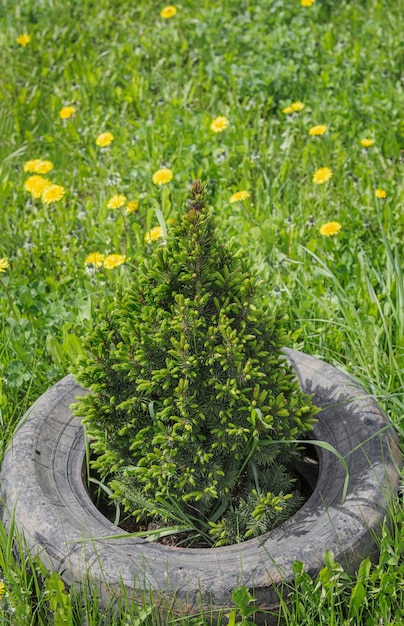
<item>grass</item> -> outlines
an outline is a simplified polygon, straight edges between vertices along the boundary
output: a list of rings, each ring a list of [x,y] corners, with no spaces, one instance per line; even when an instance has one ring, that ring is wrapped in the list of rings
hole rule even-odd
[[[191,180],[198,176],[209,183],[209,201],[215,208],[224,240],[233,236],[256,259],[274,305],[285,309],[293,346],[331,362],[359,380],[391,417],[403,444],[404,288],[402,271],[404,124],[403,48],[404,8],[403,0],[318,0],[310,7],[301,7],[299,0],[180,1],[177,14],[168,20],[159,16],[164,5],[151,0],[126,3],[117,1],[5,0],[0,7],[0,204],[0,257],[10,263],[0,275],[0,454],[9,440],[17,420],[40,393],[66,373],[80,348],[80,334],[90,321],[100,296],[126,284],[156,242],[146,243],[145,234],[158,224],[159,209],[166,220],[173,217]],[[403,517],[397,505],[392,530],[384,530],[379,564],[364,564],[355,578],[346,575],[329,559],[315,582],[299,570],[290,608],[284,608],[286,624],[404,624],[403,571]],[[150,624],[156,619],[145,607],[123,609],[105,618],[89,595],[81,605],[56,576],[45,574],[39,563],[16,559],[3,532],[0,568],[5,591],[0,600],[0,623],[31,624]],[[67,190],[62,200],[47,205],[24,190],[26,161],[39,158],[52,161],[55,168],[45,176]],[[84,262],[92,252],[126,255],[126,262],[115,269],[94,268]],[[118,193],[140,202],[137,212],[107,208],[107,201]],[[152,174],[164,166],[173,170],[174,180],[160,187],[153,184]],[[332,178],[320,186],[312,183],[313,172],[322,167],[332,168]],[[342,224],[340,232],[327,238],[319,233],[320,226],[331,221]],[[229,125],[222,133],[213,133],[209,125],[218,115],[228,117]],[[108,130],[115,138],[107,148],[97,147],[95,138]],[[230,204],[230,195],[241,190],[250,191],[250,199]],[[308,129],[322,123],[329,128],[323,136],[311,136]],[[67,105],[75,106],[74,116],[62,121],[58,112]],[[303,109],[290,115],[282,111],[296,101],[305,104]],[[25,32],[32,38],[25,47],[15,41]],[[360,144],[365,137],[375,141],[367,149]],[[186,624],[204,624],[202,616],[195,617]],[[385,200],[375,197],[379,188],[387,191]]]

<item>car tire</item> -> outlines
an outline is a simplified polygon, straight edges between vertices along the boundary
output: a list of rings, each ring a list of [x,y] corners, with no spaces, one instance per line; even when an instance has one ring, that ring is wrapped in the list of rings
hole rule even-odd
[[[346,497],[342,499],[346,471],[337,456],[323,447],[317,447],[319,462],[318,480],[309,499],[290,519],[271,532],[236,545],[208,549],[171,547],[128,536],[103,516],[90,499],[86,486],[85,456],[86,450],[82,424],[72,413],[70,407],[77,397],[88,393],[69,375],[50,388],[23,417],[5,454],[0,475],[0,488],[3,521],[8,528],[13,516],[18,529],[24,532],[27,549],[32,554],[38,554],[48,568],[57,571],[68,585],[95,585],[106,602],[125,587],[127,595],[145,597],[151,590],[158,605],[166,599],[184,613],[205,609],[217,611],[230,606],[232,592],[242,584],[253,590],[260,609],[277,610],[281,586],[293,580],[292,565],[297,560],[303,562],[307,572],[315,576],[323,565],[323,555],[328,548],[348,571],[353,571],[364,557],[377,555],[375,539],[388,512],[389,501],[398,490],[401,459],[393,426],[371,396],[347,375],[318,359],[288,348],[284,353],[294,370],[304,392],[312,394],[314,403],[320,408],[312,439],[331,444],[345,460],[350,474]],[[119,540],[109,538],[118,534],[123,535]]]

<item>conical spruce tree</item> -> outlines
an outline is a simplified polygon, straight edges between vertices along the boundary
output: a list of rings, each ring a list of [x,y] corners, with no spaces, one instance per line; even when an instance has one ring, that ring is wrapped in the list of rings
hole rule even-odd
[[[236,251],[233,242],[223,244],[219,239],[211,209],[207,207],[204,184],[197,180],[192,185],[187,203],[176,224],[170,228],[165,246],[158,247],[139,269],[132,286],[99,313],[93,330],[84,340],[85,354],[75,368],[76,379],[92,391],[74,408],[88,426],[95,455],[94,467],[108,482],[115,497],[140,520],[164,523],[186,519],[206,537],[206,530],[217,545],[235,542],[268,531],[292,513],[300,502],[294,481],[286,468],[294,446],[283,442],[301,437],[311,429],[315,411],[310,398],[302,393],[281,351],[286,340],[280,315],[271,310],[256,271],[243,251]]]

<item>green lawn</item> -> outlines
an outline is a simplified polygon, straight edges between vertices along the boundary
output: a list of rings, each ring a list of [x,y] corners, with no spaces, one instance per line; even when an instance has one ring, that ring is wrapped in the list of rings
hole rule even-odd
[[[4,0],[0,8],[0,404],[1,455],[20,416],[40,393],[68,372],[100,297],[128,284],[138,265],[161,240],[159,226],[173,219],[191,181],[198,176],[208,183],[209,203],[214,207],[223,240],[234,237],[255,259],[274,305],[285,310],[292,346],[318,356],[356,377],[391,417],[404,443],[404,284],[403,280],[404,192],[404,0],[256,0],[183,0],[161,15],[165,5],[154,1],[82,0]],[[404,624],[404,516],[397,504],[391,531],[383,531],[380,564],[364,563],[357,577],[350,578],[329,560],[316,582],[300,571],[286,620],[289,625],[316,624]],[[153,624],[157,619],[152,610],[123,607],[103,618],[90,595],[82,604],[73,594],[61,592],[62,581],[43,572],[38,562],[16,561],[4,532],[0,530],[0,624]],[[197,617],[175,623],[199,625],[212,622]]]

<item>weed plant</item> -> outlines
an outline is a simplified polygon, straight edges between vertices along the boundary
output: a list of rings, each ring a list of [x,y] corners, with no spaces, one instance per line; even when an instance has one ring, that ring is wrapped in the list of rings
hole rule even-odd
[[[82,351],[80,337],[90,325],[98,298],[128,285],[138,266],[161,243],[162,223],[171,220],[193,178],[207,180],[223,243],[233,237],[255,258],[273,301],[288,312],[288,325],[296,347],[318,356],[349,372],[372,393],[392,419],[403,442],[403,326],[404,294],[402,270],[403,212],[404,97],[402,41],[404,8],[402,0],[318,0],[200,1],[182,0],[172,18],[159,15],[164,6],[150,0],[133,3],[47,0],[4,0],[0,7],[0,131],[0,416],[2,428],[0,452],[8,442],[17,420],[37,396],[64,374]],[[302,572],[291,607],[283,612],[287,624],[399,624],[404,621],[402,588],[403,522],[399,507],[395,513],[395,531],[382,537],[380,564],[364,565],[356,578],[333,573],[345,592],[337,594],[324,577],[312,582]],[[1,535],[1,620],[13,624],[7,611],[15,609],[20,624],[54,623],[45,586],[30,564],[3,557],[7,539]],[[96,608],[70,611],[71,594],[65,607],[60,609],[66,624],[128,623],[123,609],[119,617],[102,617]],[[153,623],[154,616],[132,612],[132,623]],[[353,613],[352,589],[359,583],[356,598],[363,597],[359,612]],[[24,166],[35,159],[52,162],[53,170],[43,166]],[[56,186],[44,195],[43,182],[30,176],[41,176]]]

